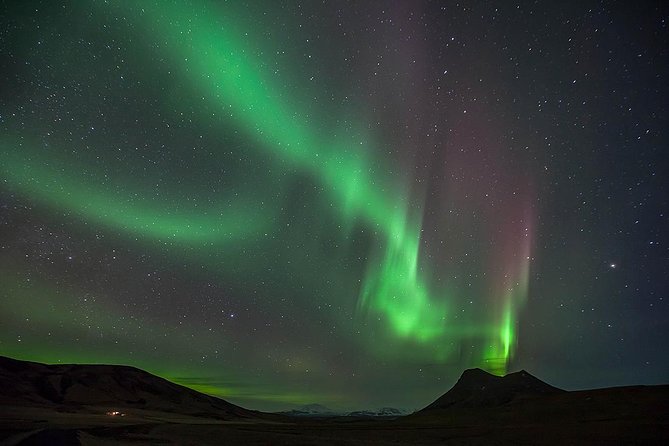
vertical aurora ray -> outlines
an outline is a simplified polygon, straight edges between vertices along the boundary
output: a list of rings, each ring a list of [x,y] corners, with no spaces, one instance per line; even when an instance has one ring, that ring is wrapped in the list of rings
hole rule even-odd
[[[517,328],[517,314],[527,300],[529,287],[529,276],[532,240],[533,236],[531,223],[533,219],[528,204],[524,204],[524,209],[518,212],[527,226],[523,231],[514,231],[508,230],[508,234],[515,234],[505,251],[500,254],[509,258],[515,257],[514,262],[509,263],[505,270],[505,274],[501,277],[496,278],[497,289],[495,293],[499,299],[497,303],[501,308],[497,336],[490,339],[486,349],[484,359],[487,369],[493,373],[503,375],[507,372],[507,367],[514,355],[518,337]],[[500,285],[504,289],[499,289]]]
[[[420,226],[416,224],[417,230],[409,231],[402,229],[405,222],[400,214],[395,221],[395,230],[388,240],[384,250],[368,266],[368,270],[364,280],[359,303],[360,311],[368,311],[384,315],[393,333],[402,338],[411,338],[417,341],[426,342],[445,334],[446,301],[433,299],[423,280],[419,275],[419,232]]]

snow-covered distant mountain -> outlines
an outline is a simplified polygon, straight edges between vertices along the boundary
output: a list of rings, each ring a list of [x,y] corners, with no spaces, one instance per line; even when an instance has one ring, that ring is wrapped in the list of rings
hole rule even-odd
[[[315,417],[322,416],[339,416],[344,414],[335,411],[325,406],[318,404],[307,404],[292,410],[279,412],[280,413],[285,415],[294,416],[302,416],[307,417],[311,416]]]

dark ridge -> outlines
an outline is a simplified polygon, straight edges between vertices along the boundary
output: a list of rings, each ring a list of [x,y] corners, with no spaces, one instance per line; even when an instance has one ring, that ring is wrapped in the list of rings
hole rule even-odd
[[[9,358],[0,356],[0,405],[72,408],[81,408],[85,406],[107,407],[116,410],[127,408],[143,409],[197,415],[204,413],[215,414],[217,418],[224,419],[254,418],[260,416],[259,412],[244,409],[221,399],[206,395],[130,366],[69,364],[65,365],[49,365]]]

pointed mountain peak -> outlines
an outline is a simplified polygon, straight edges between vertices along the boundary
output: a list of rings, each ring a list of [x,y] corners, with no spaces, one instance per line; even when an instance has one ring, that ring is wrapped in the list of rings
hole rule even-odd
[[[491,374],[481,369],[477,368],[465,370],[454,386],[446,393],[423,410],[454,407],[494,407],[506,404],[519,399],[533,398],[562,391],[540,380],[524,370],[508,374],[502,377]]]
[[[495,376],[490,373],[480,368],[470,368],[472,369],[466,369],[463,373],[462,372],[461,379],[465,377],[469,379],[469,378],[484,377],[488,377]]]
[[[507,374],[506,376],[510,376],[514,375],[521,376],[528,376],[535,377],[524,369],[519,371],[518,371]]]

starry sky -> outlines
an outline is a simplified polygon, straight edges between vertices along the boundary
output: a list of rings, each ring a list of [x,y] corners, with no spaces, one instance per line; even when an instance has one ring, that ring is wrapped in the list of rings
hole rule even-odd
[[[524,368],[554,385],[569,389],[669,382],[669,286],[669,113],[669,8],[663,2],[245,1],[9,1],[0,4],[0,354],[37,361],[129,364],[249,408],[275,411],[313,402],[343,410],[391,406],[415,410],[447,391],[465,368],[480,367],[498,375]]]

